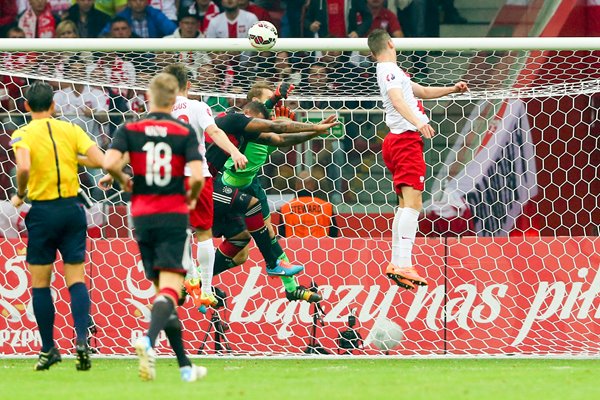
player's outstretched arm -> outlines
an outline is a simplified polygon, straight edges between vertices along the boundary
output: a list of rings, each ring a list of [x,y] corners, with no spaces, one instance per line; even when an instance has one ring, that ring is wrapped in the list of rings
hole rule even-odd
[[[253,141],[258,143],[276,147],[286,147],[305,142],[316,137],[325,135],[322,131],[313,131],[311,132],[285,133],[281,134],[277,134],[270,132],[264,132],[260,134],[258,138],[251,141]]]
[[[240,170],[245,168],[248,161],[245,155],[242,154],[239,150],[229,139],[223,130],[222,130],[215,124],[208,126],[205,132],[208,134],[216,145],[225,151],[229,153],[234,163],[236,169]]]
[[[456,85],[445,87],[425,87],[415,82],[411,82],[412,89],[415,96],[422,99],[433,99],[445,96],[446,95],[454,93],[463,93],[469,90],[467,83],[461,81],[454,84]]]
[[[284,133],[309,132],[315,131],[322,133],[339,124],[339,122],[335,121],[335,116],[332,116],[318,124],[302,123],[286,119],[278,120],[269,120],[258,118],[253,118],[246,126],[245,130],[248,132],[257,132],[261,133],[265,132]]]

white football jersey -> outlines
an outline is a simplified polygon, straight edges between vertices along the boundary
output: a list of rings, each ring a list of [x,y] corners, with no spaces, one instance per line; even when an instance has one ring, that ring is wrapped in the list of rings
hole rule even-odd
[[[240,9],[237,17],[232,22],[227,18],[225,12],[219,14],[210,20],[206,33],[206,38],[244,38],[248,37],[248,32],[251,26],[258,21],[256,15],[241,9]]]
[[[200,154],[204,157],[206,156],[205,133],[206,128],[215,123],[210,107],[206,103],[195,100],[191,100],[181,96],[177,96],[175,104],[172,110],[172,116],[192,126],[198,135],[198,141],[200,145],[199,150]],[[203,164],[204,177],[210,177],[211,175],[208,168],[208,164],[205,160]],[[186,166],[185,176],[191,175],[187,167]]]
[[[391,133],[396,134],[402,133],[406,131],[417,131],[416,127],[405,119],[394,107],[388,94],[389,90],[395,88],[402,90],[404,99],[415,115],[424,123],[428,123],[429,119],[425,112],[421,101],[414,96],[410,80],[406,73],[400,69],[396,63],[390,62],[381,62],[377,64],[377,79],[383,101],[383,105],[385,110],[385,121],[389,128]]]

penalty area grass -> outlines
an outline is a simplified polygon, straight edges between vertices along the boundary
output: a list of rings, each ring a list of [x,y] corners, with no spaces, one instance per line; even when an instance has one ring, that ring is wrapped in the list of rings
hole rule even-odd
[[[544,399],[600,399],[600,359],[554,359],[483,358],[381,359],[317,359],[305,358],[283,359],[205,359],[195,358],[192,362],[208,367],[208,377],[192,384],[181,382],[175,360],[162,358],[157,361],[157,379],[152,382],[141,382],[137,377],[137,359],[120,359],[94,358],[91,371],[76,371],[74,358],[63,358],[62,363],[54,365],[49,371],[33,371],[35,359],[9,359],[0,357],[0,399],[29,400],[106,399],[110,400],[197,399],[227,400],[232,399],[308,399],[312,400],[357,399],[365,400],[382,399],[440,399],[449,400]]]

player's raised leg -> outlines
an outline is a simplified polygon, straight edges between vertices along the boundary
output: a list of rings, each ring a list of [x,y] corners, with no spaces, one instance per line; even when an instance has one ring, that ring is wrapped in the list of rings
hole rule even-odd
[[[399,200],[400,205],[396,210],[392,226],[392,256],[391,261],[385,270],[386,275],[400,286],[409,289],[414,289],[414,285],[427,285],[427,281],[418,274],[412,263],[412,252],[418,226],[419,209],[421,206],[421,192],[414,189],[408,186],[403,186],[402,191],[403,195]]]
[[[422,194],[426,172],[423,150],[424,146],[423,138],[431,138],[435,133],[424,110],[421,99],[433,99],[452,93],[468,91],[467,83],[459,82],[450,87],[424,87],[411,81],[408,75],[398,67],[395,45],[387,31],[376,29],[369,34],[368,45],[377,63],[377,78],[385,110],[385,121],[390,130],[382,145],[382,153],[385,164],[392,174],[395,191],[400,200],[400,207],[396,210],[392,231],[392,259],[385,271],[386,275],[398,285],[408,289],[413,289],[415,285],[427,285],[426,279],[420,277],[412,263],[412,250],[417,230],[419,214],[422,208]]]

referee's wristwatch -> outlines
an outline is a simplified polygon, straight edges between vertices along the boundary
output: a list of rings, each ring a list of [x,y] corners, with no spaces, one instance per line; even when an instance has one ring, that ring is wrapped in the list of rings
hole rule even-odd
[[[24,200],[27,195],[27,190],[22,194],[21,194],[17,192],[16,195],[20,200]]]

